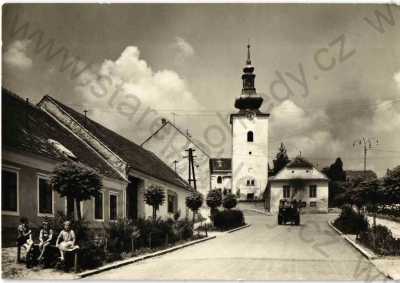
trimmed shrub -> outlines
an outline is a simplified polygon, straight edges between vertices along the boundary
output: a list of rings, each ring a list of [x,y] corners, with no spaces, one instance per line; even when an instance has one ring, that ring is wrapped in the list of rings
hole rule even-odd
[[[185,220],[180,220],[176,222],[176,228],[177,236],[179,240],[186,240],[192,238],[193,236],[192,222],[187,219],[183,219]]]
[[[134,225],[128,220],[120,219],[116,222],[110,222],[108,226],[105,229],[107,233],[108,242],[107,245],[107,250],[112,253],[120,253],[130,251],[132,248],[132,234],[134,230]]]
[[[214,189],[209,191],[206,198],[206,202],[207,206],[214,210],[222,204],[222,194],[220,190]]]
[[[223,230],[232,229],[238,227],[239,227],[245,224],[245,221],[243,213],[241,210],[225,210],[223,211],[217,211],[214,216],[214,226],[218,229]]]
[[[237,201],[236,196],[230,193],[225,196],[223,200],[223,207],[227,209],[231,209],[237,206]]]
[[[177,236],[174,232],[173,223],[175,223],[171,220],[162,220],[159,218],[154,221],[146,219],[139,219],[136,221],[136,225],[140,231],[140,235],[138,241],[141,247],[157,247],[165,245],[168,236],[168,242],[171,243],[177,240]]]
[[[81,268],[84,269],[92,269],[101,266],[106,260],[106,255],[104,245],[103,243],[99,245],[97,244],[93,241],[87,241],[84,245],[80,246],[79,257],[79,263]]]
[[[362,214],[358,213],[355,211],[353,209],[350,205],[345,205],[342,209],[340,216],[334,221],[334,226],[340,230],[345,234],[354,234],[358,235],[361,231],[366,231],[369,227],[367,218]]]
[[[362,244],[371,249],[376,253],[380,255],[391,256],[400,256],[400,239],[394,238],[391,231],[385,226],[380,225],[376,225],[376,228],[372,227],[367,230],[360,233],[359,240]],[[375,231],[376,233],[376,239],[374,242]]]

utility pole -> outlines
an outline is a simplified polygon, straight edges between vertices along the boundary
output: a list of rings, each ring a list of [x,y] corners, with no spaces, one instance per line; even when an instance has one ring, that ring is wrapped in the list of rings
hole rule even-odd
[[[364,147],[363,148],[364,160],[364,169],[363,167],[364,175],[364,179],[366,179],[367,161],[367,152],[373,148],[373,146],[377,146],[379,143],[379,142],[378,138],[373,138],[363,137],[354,141],[353,142],[353,146],[354,148],[360,146]]]
[[[195,150],[191,148],[184,150],[188,152],[188,156],[183,157],[186,158],[188,158],[188,182],[191,187],[192,185],[193,182],[193,187],[195,191],[197,191],[196,180],[194,166],[194,158],[197,157],[193,155],[193,153]]]
[[[373,146],[378,146],[379,142],[378,138],[371,138],[363,137],[353,142],[353,147],[361,146],[363,147],[364,161],[364,169],[363,167],[364,173],[364,181],[366,181],[367,158],[367,152],[373,148]],[[374,184],[373,193],[374,191],[373,204],[374,210],[373,221],[373,225],[374,235],[373,237],[374,247],[376,247],[376,213],[377,209],[376,198],[376,189],[377,184]]]
[[[87,114],[88,110],[86,109],[84,110],[83,110],[85,118],[85,126],[87,126]]]

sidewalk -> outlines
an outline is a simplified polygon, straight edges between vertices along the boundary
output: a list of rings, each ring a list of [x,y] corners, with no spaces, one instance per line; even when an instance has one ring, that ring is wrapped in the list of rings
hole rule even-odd
[[[38,267],[27,269],[24,263],[16,264],[16,247],[12,247],[8,248],[2,248],[1,252],[2,260],[2,279],[19,279],[32,280],[49,279],[47,280],[56,279],[61,279],[65,280],[77,278],[76,274],[72,273],[61,272],[51,268],[47,269],[43,269]],[[24,252],[22,252],[22,256],[25,256]]]
[[[341,234],[346,240],[356,248],[359,252],[365,256],[383,273],[387,276],[394,280],[400,280],[400,257],[390,256],[380,256],[376,255],[373,251],[356,241],[356,236],[347,234]],[[336,232],[341,233],[337,228],[335,228],[329,221],[329,224]],[[384,224],[378,222],[377,218],[377,224]],[[383,219],[378,219],[381,220]],[[393,221],[388,221],[391,222]],[[399,223],[394,223],[397,224]]]

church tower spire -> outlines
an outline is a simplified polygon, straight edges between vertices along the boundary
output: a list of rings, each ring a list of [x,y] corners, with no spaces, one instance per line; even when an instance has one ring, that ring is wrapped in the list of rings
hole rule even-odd
[[[247,46],[247,58],[245,67],[243,69],[243,73],[241,77],[242,79],[242,87],[241,96],[235,100],[235,107],[241,110],[258,110],[264,100],[256,93],[255,84],[255,78],[256,76],[254,72],[254,68],[251,62],[250,45],[249,43]]]

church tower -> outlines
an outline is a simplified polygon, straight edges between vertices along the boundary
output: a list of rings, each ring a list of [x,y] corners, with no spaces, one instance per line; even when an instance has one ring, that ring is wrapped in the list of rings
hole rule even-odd
[[[232,193],[240,195],[240,200],[249,200],[262,198],[262,194],[266,188],[268,177],[268,126],[269,114],[261,112],[259,109],[263,103],[263,98],[257,94],[255,87],[255,77],[254,68],[251,62],[250,53],[250,45],[247,45],[247,58],[245,67],[243,68],[242,81],[242,89],[240,97],[236,98],[235,103],[235,107],[238,111],[230,115],[230,122],[232,126]]]

